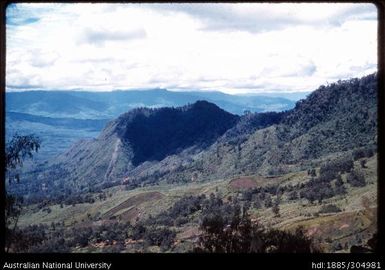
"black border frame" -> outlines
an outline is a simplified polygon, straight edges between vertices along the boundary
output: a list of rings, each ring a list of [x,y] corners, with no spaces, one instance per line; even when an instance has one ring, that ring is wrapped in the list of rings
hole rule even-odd
[[[381,269],[385,269],[385,243],[384,239],[385,233],[384,227],[385,223],[385,193],[384,170],[381,164],[385,164],[384,156],[385,144],[384,138],[385,100],[385,13],[385,2],[380,0],[374,1],[344,1],[340,0],[333,3],[371,3],[376,5],[378,13],[378,39],[377,43],[378,53],[378,140],[378,202],[378,245],[377,252],[370,254],[338,254],[334,253],[316,254],[106,254],[102,253],[88,254],[78,254],[74,253],[64,254],[57,253],[53,254],[15,254],[5,253],[5,233],[4,207],[0,207],[1,222],[0,237],[0,265],[3,269],[4,263],[23,262],[83,262],[94,263],[101,262],[112,263],[111,269],[121,269],[135,267],[140,264],[140,268],[150,266],[155,262],[157,267],[163,266],[169,268],[217,266],[245,267],[268,269],[274,268],[313,269],[311,263],[344,261],[347,262],[381,262]],[[0,127],[0,147],[2,151],[2,164],[5,158],[5,74],[6,43],[5,39],[6,23],[6,9],[9,4],[26,2],[31,3],[44,3],[56,1],[39,1],[5,0],[0,3],[0,15],[1,19],[0,28],[0,115],[1,122]],[[171,1],[115,1],[81,0],[73,1],[65,0],[57,2],[68,3],[161,3],[167,2],[178,3]],[[226,3],[260,2],[271,3],[296,3],[300,2],[311,3],[324,3],[328,1],[211,1]],[[5,206],[5,187],[4,183],[5,173],[3,168],[0,175],[0,188],[1,204]],[[196,3],[189,1],[182,1],[186,3]],[[325,264],[323,269],[327,269]],[[207,2],[197,1],[203,3]]]

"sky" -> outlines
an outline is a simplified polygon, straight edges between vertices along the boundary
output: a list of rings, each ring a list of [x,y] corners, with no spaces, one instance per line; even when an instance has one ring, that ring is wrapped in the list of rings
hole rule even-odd
[[[91,91],[107,91],[119,89],[138,89],[161,88],[180,91],[197,90],[217,90],[232,94],[275,92],[302,92],[315,90],[320,86],[340,80],[363,76],[377,71],[377,10],[374,4],[331,3],[295,4],[248,3],[156,4],[119,4],[21,3],[8,6],[6,12],[6,91],[41,90],[62,90],[79,89]]]

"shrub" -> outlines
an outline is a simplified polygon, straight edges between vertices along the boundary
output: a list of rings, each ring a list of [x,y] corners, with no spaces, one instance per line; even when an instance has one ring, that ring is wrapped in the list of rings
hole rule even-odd
[[[360,164],[362,168],[368,168],[366,166],[366,162],[368,162],[364,159],[360,161]]]
[[[308,238],[302,228],[298,228],[295,232],[289,232],[273,229],[267,232],[264,238],[265,240],[264,248],[266,252],[273,253],[317,253],[321,251],[313,244],[312,239]]]
[[[344,173],[346,172],[350,172],[354,167],[354,163],[352,159],[347,157],[343,158],[342,158],[327,162],[320,167],[320,178],[321,178],[326,181],[331,180],[337,177],[338,172]]]
[[[366,157],[368,158],[374,155],[376,152],[377,151],[375,146],[372,145],[365,148],[362,148],[354,150],[352,154],[353,158],[355,161],[362,158]]]
[[[272,199],[270,195],[271,194],[267,194],[264,202],[265,207],[268,208],[272,207],[273,203],[272,205]]]
[[[354,150],[352,154],[353,158],[355,161],[366,156],[365,150],[361,148],[362,149],[358,149]]]
[[[302,198],[306,198],[308,200],[312,203],[317,200],[320,202],[324,199],[329,198],[335,196],[335,192],[329,182],[322,182],[317,178],[318,179],[313,179],[307,183],[306,184],[304,190],[301,191],[300,194]]]
[[[151,245],[154,245],[161,246],[166,249],[170,248],[175,238],[176,234],[175,232],[167,228],[161,227],[148,227],[143,237],[145,241]]]
[[[188,223],[189,219],[186,217],[178,217],[175,221],[175,225],[178,226],[180,226],[184,224]]]
[[[313,169],[309,169],[307,172],[308,175],[314,177],[316,177],[316,171],[313,167]]]
[[[333,204],[329,204],[327,205],[323,205],[319,211],[319,213],[332,213],[341,212],[341,209],[340,208]]]
[[[353,171],[347,175],[347,181],[351,186],[356,187],[362,187],[366,185],[366,183],[364,175],[362,171],[358,170],[355,170]]]
[[[263,208],[262,207],[262,203],[260,197],[261,196],[255,196],[255,199],[253,201],[253,207],[257,209]]]
[[[279,205],[277,201],[276,201],[273,206],[272,209],[272,210],[276,217],[278,217],[281,215],[279,214],[280,210]]]
[[[137,240],[143,238],[144,235],[146,231],[146,228],[141,224],[137,224],[139,225],[134,226],[132,232],[132,238],[133,240]]]
[[[33,245],[29,250],[28,248],[28,252],[35,253],[69,253],[70,249],[68,245],[63,237],[56,237],[43,241],[43,243]]]
[[[297,200],[298,198],[298,192],[297,191],[293,191],[288,194],[288,199],[291,200]]]

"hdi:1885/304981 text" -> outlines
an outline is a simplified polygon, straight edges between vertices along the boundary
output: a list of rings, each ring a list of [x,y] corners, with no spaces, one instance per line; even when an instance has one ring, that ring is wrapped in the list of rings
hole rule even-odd
[[[379,262],[326,262],[326,269],[382,269],[381,267],[381,263]]]

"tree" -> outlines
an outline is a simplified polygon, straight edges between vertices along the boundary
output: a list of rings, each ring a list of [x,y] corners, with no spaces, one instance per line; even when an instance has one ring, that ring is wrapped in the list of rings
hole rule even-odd
[[[312,239],[308,238],[305,232],[302,227],[298,227],[294,232],[280,231],[282,230],[272,229],[266,232],[264,239],[265,239],[265,252],[272,253],[318,253],[321,251],[320,248],[316,247]]]
[[[359,245],[361,246],[354,245],[350,248],[350,252],[353,253],[369,253],[378,251],[378,242],[377,233],[376,233],[367,241],[366,245]]]
[[[272,210],[276,217],[279,217],[280,215],[279,211],[280,212],[279,204],[278,200],[276,200],[273,205]]]
[[[354,163],[352,159],[348,157],[344,157],[346,158],[337,159],[332,161],[330,161],[324,164],[320,167],[320,180],[329,182],[337,177],[339,171],[343,173],[346,172],[350,172],[354,167]]]
[[[293,191],[288,194],[288,199],[291,200],[297,200],[298,198],[298,192],[297,191]]]
[[[366,185],[365,177],[362,171],[358,170],[354,170],[348,174],[347,177],[347,181],[351,186],[356,187],[362,187]]]
[[[315,247],[311,239],[307,237],[305,233],[301,228],[297,229],[294,233],[272,229],[265,229],[262,225],[252,223],[250,217],[247,212],[242,214],[234,212],[232,220],[228,225],[220,215],[214,214],[205,218],[200,227],[203,233],[194,249],[195,252],[222,253],[275,253],[279,252],[284,253],[302,253],[319,252],[320,250]]]
[[[319,213],[334,213],[341,212],[341,209],[335,205],[333,204],[329,204],[327,205],[323,205],[319,211]]]
[[[343,186],[344,183],[343,182],[341,175],[339,174],[336,178],[336,180],[335,185],[338,186]]]
[[[37,152],[40,147],[40,139],[33,134],[24,136],[19,135],[15,134],[11,140],[11,141],[7,143],[6,150],[5,161],[6,159],[6,170],[13,169],[17,168],[18,166],[22,167],[24,158],[28,157],[32,158],[33,152]]]
[[[33,152],[37,152],[40,147],[40,139],[34,135],[29,135],[23,136],[15,134],[12,138],[6,145],[5,157],[6,169],[7,174],[12,170],[23,166],[23,162],[26,157],[32,158]],[[5,209],[5,213],[7,244],[6,252],[8,252],[13,236],[17,227],[18,220],[21,211],[22,199],[12,195],[6,194]],[[16,174],[15,177],[17,184],[20,178],[18,174]],[[9,184],[12,184],[12,180],[13,179],[9,178]],[[12,226],[13,222],[13,227],[11,230],[8,228]]]
[[[346,194],[346,189],[344,185],[344,183],[340,174],[339,176],[338,174],[337,179],[335,183],[335,194],[337,195]]]
[[[308,175],[314,177],[318,176],[316,175],[316,171],[313,167],[313,169],[309,169],[307,172]]]
[[[200,228],[203,232],[203,233],[199,239],[198,245],[194,249],[195,252],[224,253],[239,253],[262,252],[261,226],[257,228],[257,225],[252,224],[249,216],[247,212],[241,213],[238,208],[233,208],[232,219],[228,222],[219,214],[206,215],[203,219]]]
[[[168,249],[173,245],[176,234],[175,232],[167,228],[163,227],[158,227],[152,226],[147,228],[146,229],[143,238],[149,245],[156,245],[161,247],[163,251]]]
[[[271,195],[269,194],[267,194],[265,200],[265,202],[264,203],[266,208],[268,208],[272,207],[272,202]]]
[[[363,168],[367,168],[366,163],[367,161],[364,159],[363,158],[360,162],[361,167]]]
[[[257,209],[263,208],[262,207],[262,203],[259,195],[255,195],[257,196],[254,196],[254,200],[253,207]]]

